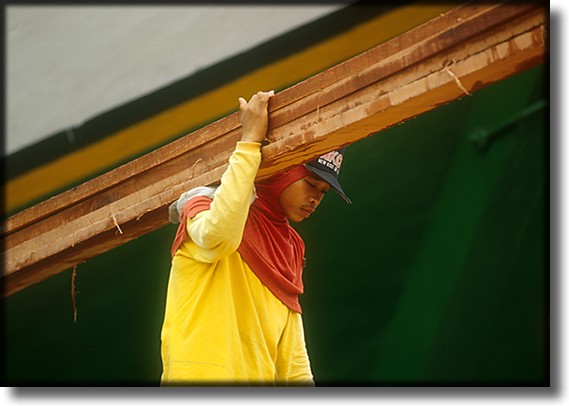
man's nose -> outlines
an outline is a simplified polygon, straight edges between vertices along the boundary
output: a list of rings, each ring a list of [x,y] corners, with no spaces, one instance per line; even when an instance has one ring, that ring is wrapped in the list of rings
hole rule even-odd
[[[321,193],[315,193],[310,196],[310,203],[314,205],[315,207],[319,205],[323,197],[323,194]]]

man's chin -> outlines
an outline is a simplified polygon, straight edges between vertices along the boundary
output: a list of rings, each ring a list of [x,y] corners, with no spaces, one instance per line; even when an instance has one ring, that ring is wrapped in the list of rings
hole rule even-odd
[[[288,218],[289,221],[294,223],[298,223],[302,222],[305,218],[306,217],[300,217],[302,216],[296,217],[291,217],[293,216],[289,217]]]

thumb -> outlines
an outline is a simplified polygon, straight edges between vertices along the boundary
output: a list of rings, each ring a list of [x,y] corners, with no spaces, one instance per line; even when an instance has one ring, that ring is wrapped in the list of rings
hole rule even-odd
[[[239,97],[239,101],[240,109],[241,109],[247,105],[247,103],[245,99],[241,97]]]

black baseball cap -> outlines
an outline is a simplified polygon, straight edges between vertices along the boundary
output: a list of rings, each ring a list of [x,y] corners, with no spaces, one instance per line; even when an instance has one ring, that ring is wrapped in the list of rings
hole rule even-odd
[[[329,184],[349,205],[353,202],[347,197],[338,181],[339,172],[344,157],[345,147],[340,149],[331,151],[303,165],[307,168],[307,169]]]

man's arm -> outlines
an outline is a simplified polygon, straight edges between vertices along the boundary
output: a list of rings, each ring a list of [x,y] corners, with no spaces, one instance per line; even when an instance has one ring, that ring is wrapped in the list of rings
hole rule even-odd
[[[253,96],[249,102],[240,97],[240,116],[242,127],[242,136],[229,160],[229,165],[222,177],[220,186],[216,190],[210,209],[200,213],[193,218],[187,220],[186,227],[189,236],[196,248],[193,254],[199,261],[212,262],[235,251],[240,244],[253,192],[254,182],[261,160],[261,141],[265,139],[268,125],[268,103],[274,92],[260,92]]]

